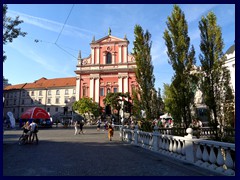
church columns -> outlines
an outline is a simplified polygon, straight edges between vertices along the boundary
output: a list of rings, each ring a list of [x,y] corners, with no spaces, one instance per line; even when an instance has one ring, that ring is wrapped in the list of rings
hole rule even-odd
[[[92,48],[91,51],[92,51],[91,54],[91,60],[92,60],[91,64],[94,64],[95,52],[95,48]]]
[[[98,78],[96,78],[95,81],[96,81],[95,84],[95,102],[99,103],[99,92],[100,88],[99,90],[100,79]]]
[[[94,99],[94,78],[90,77],[90,98]]]
[[[100,52],[100,50],[101,49],[97,48],[97,55],[96,64],[99,64],[100,54],[99,50]]]
[[[122,63],[122,46],[120,44],[119,49],[119,63]]]
[[[124,50],[123,57],[124,63],[128,62],[127,61],[127,46],[123,46],[123,52]]]
[[[119,92],[125,93],[128,92],[128,76],[126,75],[119,75],[118,78]]]
[[[79,101],[81,93],[81,88],[80,90],[81,86],[80,88],[81,82],[81,76],[79,75],[77,75],[76,80],[76,101]]]
[[[100,81],[99,77],[90,77],[90,98],[94,99],[93,100],[93,101],[98,102],[99,102],[99,87]]]

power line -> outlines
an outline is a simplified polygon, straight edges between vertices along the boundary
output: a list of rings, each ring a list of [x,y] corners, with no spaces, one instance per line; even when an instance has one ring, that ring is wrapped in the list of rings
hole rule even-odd
[[[73,9],[74,5],[75,4],[73,4],[71,9],[67,17],[61,30],[55,42],[55,44],[56,44],[58,40],[61,35],[67,21]]]

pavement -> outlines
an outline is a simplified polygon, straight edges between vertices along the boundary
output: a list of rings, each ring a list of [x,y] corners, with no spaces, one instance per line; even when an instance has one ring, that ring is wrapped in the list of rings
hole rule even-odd
[[[121,141],[118,130],[114,132],[113,140],[109,141],[107,137],[107,131],[97,131],[96,126],[84,126],[85,134],[74,135],[74,127],[63,128],[62,126],[52,128],[44,129],[40,129],[38,133],[39,140],[39,144],[34,144],[18,145],[18,139],[22,133],[22,130],[16,129],[8,129],[4,131],[3,140],[3,176],[221,176],[221,175],[198,167],[191,164],[185,163],[145,149]]]

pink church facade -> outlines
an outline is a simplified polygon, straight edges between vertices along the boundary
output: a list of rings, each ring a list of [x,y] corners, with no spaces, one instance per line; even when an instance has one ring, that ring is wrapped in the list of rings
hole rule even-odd
[[[76,101],[83,97],[90,97],[102,107],[104,107],[103,100],[109,92],[120,92],[124,93],[129,92],[132,96],[132,90],[137,87],[135,72],[136,64],[134,57],[128,53],[128,46],[129,42],[126,37],[122,39],[109,35],[95,41],[95,39],[90,43],[91,53],[87,58],[81,58],[81,52],[79,54],[76,72]]]

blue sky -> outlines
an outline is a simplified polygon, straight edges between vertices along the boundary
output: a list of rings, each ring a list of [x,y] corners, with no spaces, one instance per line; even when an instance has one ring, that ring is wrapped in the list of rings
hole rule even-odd
[[[151,34],[152,46],[151,52],[155,78],[155,87],[163,89],[163,83],[170,83],[173,75],[173,71],[171,66],[168,62],[165,43],[163,37],[163,33],[166,28],[167,17],[172,14],[173,5],[169,4],[99,4],[96,5],[92,4],[64,4],[60,5],[54,4],[40,4],[9,4],[7,16],[13,17],[20,16],[20,19],[24,21],[20,26],[22,30],[28,33],[26,37],[19,37],[12,42],[4,46],[7,58],[3,65],[3,76],[8,79],[10,84],[18,84],[28,82],[32,82],[43,77],[50,78],[74,77],[76,68],[78,53],[80,49],[82,53],[82,57],[87,57],[90,53],[90,44],[94,35],[96,40],[108,35],[108,28],[111,28],[112,35],[120,38],[124,38],[125,34],[130,42],[128,51],[132,53],[134,36],[134,25],[139,24],[144,30],[148,30]],[[222,35],[225,46],[223,53],[235,42],[235,4],[179,4],[180,8],[184,11],[189,28],[189,35],[196,51],[197,66],[199,65],[198,58],[199,54],[200,34],[198,26],[201,17],[207,15],[208,11],[213,11],[216,15],[218,20],[218,24],[222,29]],[[62,31],[62,29],[71,9],[71,13]],[[36,39],[40,42],[35,42]]]

